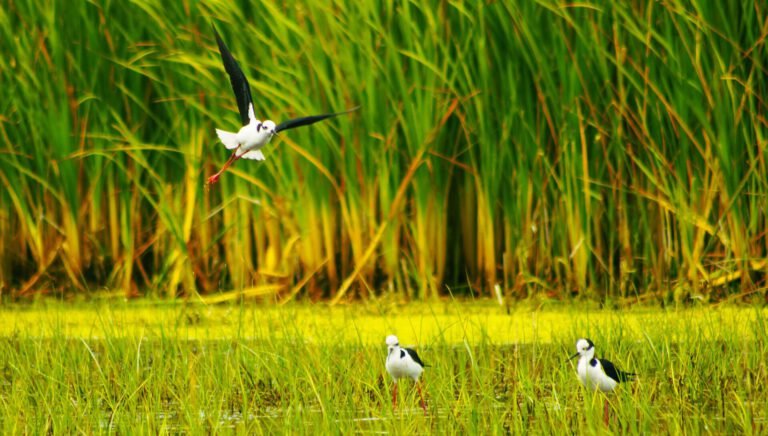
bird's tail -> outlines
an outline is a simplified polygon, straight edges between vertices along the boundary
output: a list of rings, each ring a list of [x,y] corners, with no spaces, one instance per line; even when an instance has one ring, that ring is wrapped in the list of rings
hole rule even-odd
[[[229,132],[218,129],[215,130],[220,140],[227,149],[236,149],[240,145],[237,140],[237,133]]]

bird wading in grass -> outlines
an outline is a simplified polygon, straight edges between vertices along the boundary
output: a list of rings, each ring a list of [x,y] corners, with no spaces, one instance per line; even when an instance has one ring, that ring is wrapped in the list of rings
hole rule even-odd
[[[222,168],[216,173],[208,178],[208,184],[215,184],[221,175],[225,171],[236,161],[240,159],[264,160],[265,157],[261,150],[271,139],[275,135],[285,130],[308,125],[333,117],[357,110],[360,106],[341,112],[316,115],[293,119],[277,124],[271,120],[261,121],[255,117],[252,98],[249,84],[240,67],[214,27],[213,29],[224,67],[229,76],[236,99],[241,119],[242,126],[237,133],[216,129],[216,133],[224,146],[233,152]]]
[[[576,345],[576,353],[570,356],[569,360],[579,357],[577,368],[578,377],[582,385],[591,390],[598,390],[602,392],[613,392],[620,383],[632,381],[637,374],[621,371],[611,362],[605,359],[599,359],[595,357],[595,347],[592,341],[587,338],[582,338],[577,340]],[[604,410],[604,420],[607,425],[608,417],[608,403],[606,400]]]
[[[388,353],[386,361],[386,369],[394,381],[392,403],[393,401],[393,409],[397,404],[398,381],[402,378],[411,378],[415,383],[417,387],[420,399],[420,404],[426,416],[427,410],[420,384],[419,378],[426,365],[422,362],[415,350],[408,348],[404,348],[400,347],[398,338],[393,335],[389,335],[386,339],[386,343],[388,347]]]

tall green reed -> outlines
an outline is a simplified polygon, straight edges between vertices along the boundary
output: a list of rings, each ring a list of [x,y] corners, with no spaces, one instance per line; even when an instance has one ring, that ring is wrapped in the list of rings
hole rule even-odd
[[[626,298],[665,296],[672,282],[678,299],[694,293],[709,297],[714,283],[719,295],[734,291],[747,294],[764,289],[766,233],[765,45],[761,36],[766,10],[749,4],[596,2],[573,5],[554,1],[477,3],[443,2],[297,4],[198,2],[169,5],[147,0],[129,3],[95,2],[66,7],[56,2],[15,1],[0,13],[1,50],[2,100],[0,175],[1,230],[0,283],[15,293],[112,288],[131,296],[146,291],[170,296],[223,290],[274,289],[280,298],[304,294],[312,298],[343,298],[388,289],[423,298],[444,294],[447,286],[465,285],[485,294],[498,285],[509,299],[540,292]],[[237,129],[235,104],[210,34],[214,22],[250,78],[258,116],[277,119],[362,105],[358,113],[284,135],[267,148],[265,163],[240,162],[210,190],[202,181],[228,157],[213,135],[213,128]]]

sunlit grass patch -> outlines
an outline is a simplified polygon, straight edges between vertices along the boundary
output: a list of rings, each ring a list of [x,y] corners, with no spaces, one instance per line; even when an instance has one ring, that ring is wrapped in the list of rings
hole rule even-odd
[[[251,432],[328,431],[449,432],[601,432],[604,397],[611,403],[610,431],[637,433],[660,432],[765,432],[768,400],[766,310],[735,308],[671,311],[647,309],[624,312],[519,309],[508,315],[491,303],[444,304],[378,307],[287,306],[280,310],[255,306],[148,305],[82,306],[72,307],[53,304],[3,312],[0,336],[0,425],[5,432],[147,432],[210,431],[232,429]],[[592,337],[600,354],[640,376],[608,397],[585,392],[577,381],[573,364],[566,362],[578,337]],[[390,408],[391,383],[384,370],[384,336],[396,332],[404,344],[414,344],[428,367],[423,376],[430,414],[424,418],[411,383],[403,382],[398,410]]]
[[[650,308],[638,308],[619,311],[583,308],[573,309],[562,307],[537,310],[522,306],[508,313],[490,301],[468,304],[446,301],[434,304],[329,306],[325,305],[288,305],[283,307],[168,303],[151,304],[137,303],[98,304],[71,307],[54,303],[46,307],[3,311],[0,323],[0,335],[26,337],[48,337],[55,336],[97,338],[114,337],[147,337],[164,336],[183,339],[300,339],[307,343],[322,343],[330,338],[341,344],[379,344],[387,334],[396,334],[409,343],[475,343],[485,341],[500,344],[553,343],[562,335],[592,335],[634,341],[646,340],[644,330],[650,326],[656,331],[664,331],[671,341],[693,330],[706,340],[725,340],[725,332],[746,339],[752,338],[760,320],[768,313],[766,309],[736,307],[665,310]]]

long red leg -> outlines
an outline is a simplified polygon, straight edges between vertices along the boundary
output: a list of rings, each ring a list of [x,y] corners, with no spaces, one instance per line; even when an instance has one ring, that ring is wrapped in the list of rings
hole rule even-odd
[[[397,399],[398,385],[396,381],[394,384],[393,390],[393,394],[392,399],[393,409],[396,408],[397,404]]]
[[[604,425],[607,426],[609,425],[609,405],[608,400],[604,400]]]
[[[420,400],[421,406],[424,412],[425,416],[427,415],[427,409],[425,401],[422,393],[421,384],[422,383],[418,382],[416,384],[420,398]]]
[[[216,173],[208,178],[207,183],[210,184],[215,184],[218,180],[222,173],[227,169],[238,159],[237,152],[235,151],[221,169]]]

